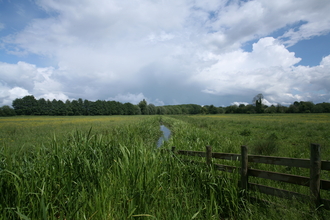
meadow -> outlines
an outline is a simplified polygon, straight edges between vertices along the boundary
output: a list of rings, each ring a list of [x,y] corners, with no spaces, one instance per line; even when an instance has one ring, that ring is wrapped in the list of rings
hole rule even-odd
[[[241,145],[248,145],[249,153],[256,154],[300,158],[309,158],[309,143],[321,144],[322,160],[330,160],[330,114],[309,114],[221,115],[169,116],[121,116],[27,117],[0,118],[0,219],[284,219],[326,219],[330,214],[324,210],[314,211],[309,209],[308,203],[300,201],[286,201],[261,195],[257,196],[282,204],[285,208],[252,204],[240,196],[240,190],[237,186],[239,174],[219,173],[202,165],[185,163],[182,158],[172,154],[167,150],[174,146],[178,149],[204,151],[206,145],[211,145],[214,152],[239,153]],[[161,134],[159,127],[161,123],[171,129],[171,138],[158,149],[156,143]],[[308,194],[308,189],[269,182],[271,186],[282,188]],[[308,175],[308,171],[294,167],[290,173],[298,175]],[[261,166],[257,168],[265,168],[283,172],[289,172],[283,167]],[[329,172],[322,172],[322,179],[330,180]],[[329,192],[322,192],[322,197],[330,199]],[[238,164],[234,161],[227,164]]]

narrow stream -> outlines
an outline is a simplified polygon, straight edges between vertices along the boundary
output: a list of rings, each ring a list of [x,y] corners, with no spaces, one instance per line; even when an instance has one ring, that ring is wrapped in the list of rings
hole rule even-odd
[[[171,132],[166,126],[162,125],[161,124],[160,129],[163,133],[163,135],[161,136],[157,142],[157,148],[161,147],[165,141],[167,141],[169,139]]]

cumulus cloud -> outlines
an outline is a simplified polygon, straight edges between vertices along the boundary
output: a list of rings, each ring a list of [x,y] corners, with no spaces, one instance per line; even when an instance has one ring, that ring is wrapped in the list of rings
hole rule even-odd
[[[61,100],[65,100],[69,98],[68,96],[63,94],[62,82],[57,81],[56,76],[55,69],[52,67],[43,68],[39,68],[34,65],[23,62],[19,62],[16,64],[0,63],[0,74],[2,78],[0,82],[2,86],[0,96],[0,103],[8,105],[12,105],[11,101],[17,98],[21,98],[27,95],[33,95],[37,98],[56,99]]]
[[[311,100],[319,100],[329,96],[328,89],[330,84],[329,67],[328,65],[330,56],[324,57],[319,66],[314,67],[298,66],[293,66],[301,60],[295,57],[294,53],[288,51],[283,45],[278,43],[274,38],[263,38],[254,44],[252,52],[237,51],[223,55],[214,55],[214,59],[218,59],[216,63],[202,71],[194,77],[194,80],[206,86],[203,92],[208,93],[221,95],[236,94],[249,94],[252,98],[254,94],[263,93],[268,97],[270,103],[274,103],[278,102],[287,103],[291,101],[304,99]]]
[[[10,90],[14,88],[24,89],[29,94],[48,99],[72,99],[107,100],[111,99],[123,102],[137,103],[143,99],[156,105],[188,103],[226,105],[233,103],[246,103],[259,93],[263,93],[270,103],[288,103],[298,100],[306,100],[325,101],[329,100],[329,56],[324,57],[317,67],[299,66],[300,58],[286,48],[301,40],[328,33],[330,29],[330,5],[329,1],[291,0],[270,1],[266,0],[238,1],[212,0],[199,1],[185,0],[152,1],[106,0],[91,1],[83,0],[78,2],[74,0],[37,0],[35,4],[48,15],[33,19],[21,30],[13,32],[0,39],[0,46],[6,53],[15,55],[23,59],[27,56],[34,55],[47,61],[47,67],[22,61],[16,63],[0,62],[2,97],[0,101],[8,103]],[[243,50],[245,44],[254,41],[251,52]],[[287,30],[279,36],[271,36],[278,30]],[[0,20],[0,27],[9,27],[6,22]]]
[[[234,102],[230,104],[232,105],[236,105],[237,106],[242,105],[240,104],[247,105],[251,103],[243,102]]]
[[[47,93],[38,97],[39,98],[43,98],[47,100],[54,100],[52,99],[60,100],[64,101],[69,100],[69,97],[62,93],[56,93],[58,94],[51,93]]]
[[[111,97],[107,100],[114,100],[124,103],[129,102],[133,104],[137,104],[144,99],[146,99],[146,97],[141,93],[137,94],[133,94],[129,93],[124,95],[123,94],[119,94],[114,97]]]
[[[107,99],[109,100],[113,100],[118,101],[124,103],[128,102],[134,104],[138,104],[140,101],[145,100],[146,100],[148,104],[153,104],[157,106],[161,106],[164,105],[164,102],[158,99],[152,100],[144,96],[143,93],[135,94],[128,93],[126,94],[119,94],[114,97],[111,97]]]
[[[15,87],[10,89],[9,87],[5,86],[3,86],[0,82],[0,106],[5,105],[7,105],[11,106],[12,105],[12,101],[16,99],[16,98],[20,98],[29,95],[31,95],[28,91],[24,89],[19,87]]]

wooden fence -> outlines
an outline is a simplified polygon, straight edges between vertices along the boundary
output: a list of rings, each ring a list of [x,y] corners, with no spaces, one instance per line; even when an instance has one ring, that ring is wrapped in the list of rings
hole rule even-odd
[[[217,170],[230,172],[234,172],[238,168],[241,175],[240,185],[244,193],[249,190],[256,191],[269,195],[276,196],[282,198],[291,199],[296,198],[305,201],[311,201],[311,203],[314,208],[323,207],[330,210],[330,200],[322,199],[320,196],[320,189],[325,190],[330,190],[330,181],[326,180],[321,180],[321,170],[325,170],[330,171],[330,161],[325,161],[320,159],[320,145],[316,144],[310,144],[310,159],[305,159],[289,158],[266,156],[248,155],[248,148],[245,146],[241,146],[241,154],[219,153],[212,152],[212,148],[210,146],[206,146],[206,152],[196,151],[177,150],[172,146],[172,152],[180,155],[193,156],[206,157],[206,164],[211,165]],[[258,184],[249,182],[249,176],[273,180],[288,183],[309,187],[310,196],[294,192]],[[290,167],[298,167],[310,169],[310,176],[308,177],[261,170],[249,168],[249,163],[259,163],[285,166]],[[241,161],[241,166],[238,167],[212,163],[212,158],[230,160]]]

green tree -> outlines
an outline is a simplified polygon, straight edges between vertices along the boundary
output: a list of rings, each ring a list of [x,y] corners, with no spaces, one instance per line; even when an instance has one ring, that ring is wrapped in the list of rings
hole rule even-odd
[[[127,115],[135,115],[135,106],[133,104],[129,103],[125,103],[123,104],[124,114]]]
[[[208,108],[208,113],[211,114],[217,114],[218,113],[218,109],[213,105],[210,105]]]
[[[264,98],[264,97],[261,93],[257,95],[253,98],[253,103],[255,103],[256,111],[256,113],[263,113],[263,106],[262,101]]]
[[[143,115],[147,115],[149,114],[147,106],[148,106],[147,102],[144,98],[142,101],[140,101],[138,105],[141,111],[142,116]]]
[[[66,114],[72,116],[73,114],[72,105],[70,100],[66,100],[65,105],[66,110]]]
[[[83,103],[83,115],[90,115],[90,109],[91,105],[90,107],[90,101],[85,99]]]
[[[166,109],[162,106],[158,106],[156,107],[157,111],[157,114],[160,115],[165,115],[166,113]]]
[[[33,95],[29,95],[31,96],[26,96],[20,99],[18,99],[18,98],[13,101],[13,107],[18,115],[34,115],[37,111],[38,104],[37,101]]]
[[[47,102],[44,98],[40,98],[37,102],[38,114],[43,115],[49,115],[49,105],[48,107]]]
[[[149,115],[155,115],[156,113],[156,108],[154,104],[148,104],[147,109]]]
[[[4,117],[2,116],[6,117],[11,116],[15,116],[16,114],[15,110],[9,106],[7,105],[3,105],[5,106],[0,107],[0,117]]]
[[[236,105],[230,105],[232,106],[228,106],[225,108],[225,112],[226,114],[231,113],[236,113],[236,112],[238,108],[238,106]]]

